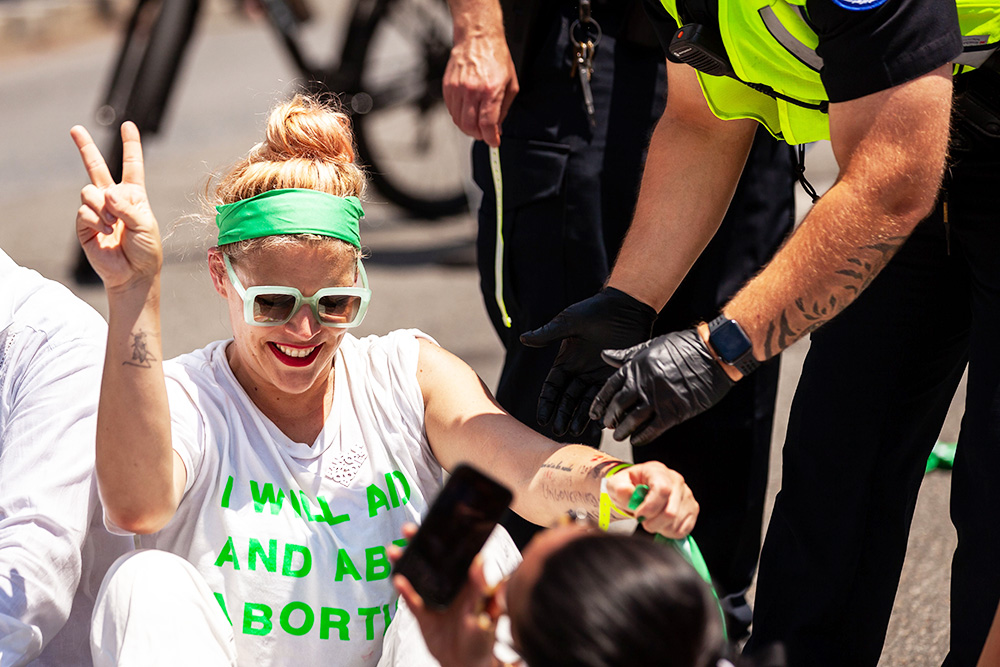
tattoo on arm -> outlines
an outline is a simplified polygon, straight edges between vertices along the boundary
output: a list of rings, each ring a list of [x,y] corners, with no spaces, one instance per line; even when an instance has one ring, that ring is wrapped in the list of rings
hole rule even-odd
[[[780,348],[777,350],[774,349],[774,336],[776,327],[774,321],[768,322],[768,326],[764,345],[765,351],[765,356],[769,359],[779,352]]]
[[[143,368],[151,368],[151,361],[157,361],[149,351],[146,343],[147,333],[139,330],[133,334],[132,341],[132,358],[123,362],[123,365],[128,365]]]
[[[595,466],[593,475],[597,480],[605,477],[608,471],[615,466],[622,464],[627,462],[612,458],[607,458]]]
[[[765,343],[765,354],[770,358],[802,337],[817,329],[836,315],[848,305],[867,287],[908,237],[903,235],[858,248],[858,256],[847,258],[848,266],[835,272],[837,276],[845,278],[835,289],[841,292],[840,296],[834,293],[823,296],[809,303],[804,296],[796,299],[792,308],[783,309],[777,323],[773,320],[768,324]]]
[[[778,342],[778,349],[781,350],[791,344],[794,340],[795,333],[788,323],[787,312],[783,311],[780,320],[780,328]]]
[[[609,469],[614,466],[626,462],[612,458],[605,454],[600,453],[592,457],[589,463],[585,464],[582,469],[588,478],[598,480],[604,477]]]
[[[596,520],[599,506],[598,488],[600,479],[604,477],[609,469],[624,462],[597,451],[587,462],[579,464],[567,463],[561,460],[547,461],[541,465],[543,473],[539,481],[539,488],[544,498],[563,506],[567,510],[584,512],[590,517]]]
[[[570,509],[577,512],[581,511],[585,512],[588,518],[596,519],[598,514],[597,509],[599,505],[599,497],[593,493],[563,489],[555,489],[544,485],[541,490],[544,497],[557,503],[565,505]]]

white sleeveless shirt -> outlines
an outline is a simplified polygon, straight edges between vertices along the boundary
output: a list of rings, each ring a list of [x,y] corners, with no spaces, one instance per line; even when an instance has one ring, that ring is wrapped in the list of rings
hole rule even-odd
[[[174,518],[159,532],[142,538],[142,546],[167,550],[188,559],[201,572],[232,623],[240,665],[376,665],[381,651],[383,636],[395,612],[397,596],[392,589],[386,547],[399,539],[403,522],[418,522],[443,484],[443,470],[431,452],[425,433],[423,399],[416,377],[419,330],[399,330],[382,337],[357,338],[346,334],[335,357],[335,385],[332,408],[322,431],[312,446],[292,441],[256,408],[232,373],[224,352],[229,341],[220,341],[165,363],[174,448],[187,466],[187,488]]]

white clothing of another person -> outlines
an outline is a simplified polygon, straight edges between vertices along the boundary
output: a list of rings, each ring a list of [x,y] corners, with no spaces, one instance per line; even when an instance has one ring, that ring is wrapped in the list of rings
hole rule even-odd
[[[0,249],[0,491],[0,667],[30,664],[37,666],[90,666],[88,642],[91,611],[97,591],[111,561],[132,547],[130,540],[109,535],[102,526],[94,478],[96,418],[107,327],[100,315],[63,286],[17,264]]]

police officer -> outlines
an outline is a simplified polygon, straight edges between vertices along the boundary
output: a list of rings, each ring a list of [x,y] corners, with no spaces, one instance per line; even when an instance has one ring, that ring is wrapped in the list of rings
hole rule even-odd
[[[552,437],[599,446],[601,429],[586,415],[590,399],[576,401],[573,412],[538,397],[559,347],[537,338],[532,348],[521,344],[518,336],[547,322],[563,309],[601,289],[632,217],[649,133],[663,110],[666,86],[663,52],[638,0],[584,2],[527,0],[505,3],[503,20],[497,1],[452,0],[456,41],[445,79],[445,98],[458,126],[479,140],[473,150],[474,175],[485,196],[479,212],[478,256],[483,295],[491,320],[507,351],[496,394],[500,404],[517,418]],[[749,623],[750,611],[743,597],[756,568],[778,368],[775,362],[741,385],[715,410],[633,452],[636,460],[662,460],[683,473],[702,506],[695,534],[730,612],[730,635],[741,636]],[[761,132],[722,229],[666,307],[654,309],[615,289],[604,292],[618,316],[611,326],[616,346],[628,346],[658,334],[684,327],[713,314],[770,257],[791,226],[793,180],[790,149]],[[496,198],[486,145],[500,146],[504,243],[498,270]],[[589,84],[593,98],[593,117],[587,111],[579,66],[574,69],[578,41],[596,41]],[[584,359],[588,377],[604,381],[613,371],[594,351]],[[512,516],[505,524],[522,547],[534,529]],[[502,276],[499,301],[495,276]],[[563,350],[560,359],[577,352]]]
[[[656,308],[666,301],[718,223],[758,123],[792,144],[830,138],[840,169],[838,178],[775,257],[707,323],[603,356],[621,368],[596,396],[590,415],[615,429],[615,437],[643,442],[712,405],[768,358],[815,330],[794,401],[784,451],[783,479],[762,553],[750,652],[775,639],[786,643],[791,664],[875,665],[879,658],[905,552],[910,521],[925,462],[967,361],[970,367],[966,411],[953,474],[952,515],[960,539],[953,562],[950,666],[975,664],[1000,597],[1000,485],[994,483],[1000,473],[1000,349],[995,340],[1000,321],[1000,225],[996,224],[1000,167],[1000,83],[992,54],[998,42],[996,4],[915,0],[663,0],[664,7],[682,28],[667,36],[673,55],[703,69],[670,63],[668,107],[653,137],[636,214],[608,284]],[[567,308],[544,331],[602,345],[592,314],[601,295]],[[953,87],[958,97],[951,161],[946,166]],[[849,462],[841,454],[846,442],[853,448]],[[557,381],[550,391],[560,393],[569,383]]]

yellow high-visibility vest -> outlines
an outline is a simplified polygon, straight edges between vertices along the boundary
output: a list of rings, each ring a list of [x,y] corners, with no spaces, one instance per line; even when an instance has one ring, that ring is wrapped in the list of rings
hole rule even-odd
[[[823,64],[816,52],[818,38],[806,21],[806,0],[719,0],[718,9],[721,37],[734,72],[743,81],[765,85],[777,92],[805,104],[818,105],[828,100],[819,72]],[[807,108],[757,91],[730,77],[709,75],[697,72],[701,87],[712,113],[723,119],[751,118],[763,124],[772,135],[792,145],[830,138],[827,114],[817,109]],[[956,73],[981,65],[1000,44],[1000,2],[985,0],[958,0],[957,5],[964,50],[954,62]],[[660,0],[665,9],[681,25],[675,0]]]

